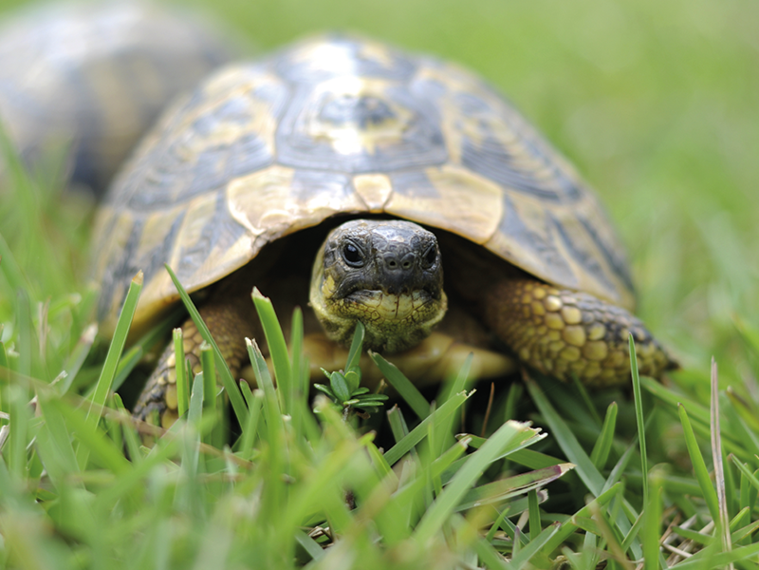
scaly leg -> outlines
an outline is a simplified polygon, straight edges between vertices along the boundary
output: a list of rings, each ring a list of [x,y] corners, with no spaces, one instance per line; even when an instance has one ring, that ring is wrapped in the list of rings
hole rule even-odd
[[[642,375],[658,377],[666,370],[676,368],[677,364],[654,338],[641,321],[623,309],[601,300],[589,294],[560,289],[534,280],[513,278],[504,278],[493,285],[484,295],[483,316],[485,323],[517,354],[521,361],[540,371],[564,381],[570,380],[574,373],[586,385],[593,387],[604,387],[622,384],[630,380],[628,334],[632,333],[635,341],[639,370]]]

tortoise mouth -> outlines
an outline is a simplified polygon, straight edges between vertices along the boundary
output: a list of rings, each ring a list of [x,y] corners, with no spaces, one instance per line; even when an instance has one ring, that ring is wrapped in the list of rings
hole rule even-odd
[[[361,306],[366,310],[372,311],[377,317],[391,321],[401,321],[411,318],[415,313],[427,310],[429,303],[434,303],[436,299],[428,292],[424,290],[405,291],[398,294],[385,290],[372,290],[362,289],[355,291],[343,298],[343,302]],[[438,302],[441,296],[437,294]]]

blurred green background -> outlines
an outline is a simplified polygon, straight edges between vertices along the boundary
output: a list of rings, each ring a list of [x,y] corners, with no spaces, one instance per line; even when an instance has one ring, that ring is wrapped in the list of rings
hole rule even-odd
[[[744,383],[751,392],[758,365],[751,361],[736,330],[736,316],[755,328],[759,327],[759,194],[755,187],[759,172],[759,3],[753,0],[638,0],[621,3],[598,0],[555,1],[475,0],[306,1],[302,0],[193,0],[182,5],[192,5],[237,30],[252,53],[260,53],[307,34],[325,30],[343,30],[363,33],[408,49],[436,54],[478,71],[501,90],[572,161],[602,196],[628,247],[639,294],[639,313],[652,329],[669,346],[687,368],[678,378],[684,383],[694,383],[704,395],[710,355],[718,357],[723,385]],[[61,265],[78,263],[87,256],[62,257]],[[24,2],[5,2],[2,11]],[[74,270],[84,276],[83,266]]]

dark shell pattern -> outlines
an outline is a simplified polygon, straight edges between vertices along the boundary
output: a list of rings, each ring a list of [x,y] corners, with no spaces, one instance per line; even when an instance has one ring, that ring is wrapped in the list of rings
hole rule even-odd
[[[135,320],[143,323],[178,296],[163,265],[167,262],[190,292],[223,278],[252,259],[266,243],[339,214],[358,213],[387,214],[456,233],[549,283],[590,293],[629,309],[635,303],[623,248],[595,194],[578,177],[576,173],[498,93],[471,72],[429,57],[410,55],[377,42],[352,38],[317,38],[298,43],[257,62],[223,68],[166,113],[115,181],[97,221],[96,277],[103,287],[100,319],[113,324],[130,280],[140,269],[145,271],[145,284]]]

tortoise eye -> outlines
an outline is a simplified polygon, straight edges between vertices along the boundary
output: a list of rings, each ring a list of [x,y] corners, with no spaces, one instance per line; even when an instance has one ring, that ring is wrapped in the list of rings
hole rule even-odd
[[[342,252],[343,258],[348,265],[352,267],[358,268],[363,266],[365,262],[364,261],[363,253],[359,247],[353,242],[347,241],[342,248]]]
[[[437,259],[437,249],[434,244],[425,251],[422,257],[422,264],[425,269],[428,269],[432,267]]]

